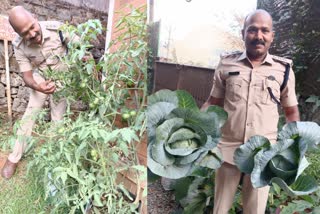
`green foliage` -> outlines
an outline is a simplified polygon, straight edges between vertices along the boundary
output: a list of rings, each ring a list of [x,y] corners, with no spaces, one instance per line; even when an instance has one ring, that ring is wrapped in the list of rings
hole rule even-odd
[[[173,92],[168,90],[162,90],[150,96],[148,110],[147,114],[148,118],[148,167],[153,174],[173,179],[178,179],[190,175],[194,169],[196,165],[215,169],[221,166],[221,156],[219,152],[216,148],[220,135],[220,129],[227,117],[226,113],[223,109],[216,107],[211,107],[205,112],[201,112],[196,105],[192,96],[186,92],[182,91],[177,91]]]
[[[313,103],[314,105],[312,109],[312,112],[314,112],[319,108],[320,104],[320,98],[319,96],[311,95],[305,102],[309,103]]]
[[[275,144],[270,144],[269,140],[261,136],[254,136],[249,139],[250,140],[236,150],[234,159],[236,164],[241,171],[251,175],[251,179],[252,185],[256,188],[276,183],[288,194],[292,196],[301,195],[306,195],[316,191],[318,187],[314,178],[302,174],[309,164],[305,157],[305,151],[314,147],[320,142],[320,128],[316,123],[310,122],[293,122],[284,126],[278,135],[278,142]]]
[[[201,214],[206,213],[207,210],[213,210],[214,188],[214,170],[209,169],[200,167],[190,176],[186,177],[177,180],[173,186],[175,194],[176,200],[180,203],[183,208],[183,214]]]
[[[133,198],[122,184],[117,182],[118,173],[130,169],[136,175],[138,183],[146,179],[146,167],[140,165],[135,145],[141,141],[146,129],[145,111],[146,93],[147,52],[146,17],[145,8],[132,9],[131,13],[122,16],[116,28],[121,32],[109,47],[114,52],[105,54],[97,63],[90,55],[87,49],[92,46],[91,42],[102,32],[101,23],[97,20],[91,20],[76,27],[69,25],[63,27],[64,34],[76,39],[72,40],[68,45],[69,51],[67,55],[60,58],[68,70],[58,72],[54,72],[49,68],[43,72],[46,78],[54,79],[59,88],[55,95],[56,99],[65,98],[70,106],[71,101],[80,99],[89,106],[88,110],[79,114],[72,113],[69,106],[68,111],[63,121],[49,124],[40,119],[36,138],[37,142],[45,142],[35,149],[34,156],[28,167],[29,171],[38,175],[37,180],[45,189],[45,194],[48,204],[52,206],[51,213],[85,213],[89,210],[93,213],[137,213],[138,201]],[[101,81],[98,77],[101,71],[104,78]],[[124,121],[123,114],[128,114]]]

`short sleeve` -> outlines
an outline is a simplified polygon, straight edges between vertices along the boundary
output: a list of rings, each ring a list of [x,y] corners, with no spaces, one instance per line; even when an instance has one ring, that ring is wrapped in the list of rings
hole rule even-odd
[[[280,99],[281,101],[281,105],[284,107],[296,106],[298,103],[295,88],[295,77],[294,73],[292,69],[290,69],[288,81],[286,86],[281,93]]]
[[[32,71],[32,65],[29,59],[28,59],[20,48],[16,49],[18,48],[14,47],[14,51],[16,60],[19,66],[20,73],[21,72],[23,72]]]
[[[225,96],[225,82],[222,77],[222,73],[223,71],[221,63],[221,60],[215,71],[213,81],[213,86],[210,93],[211,96],[217,98],[224,98]]]

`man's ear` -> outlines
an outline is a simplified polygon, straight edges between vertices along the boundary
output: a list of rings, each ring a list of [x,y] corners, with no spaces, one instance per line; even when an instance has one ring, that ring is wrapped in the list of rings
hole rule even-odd
[[[275,34],[274,30],[273,32],[272,30],[272,38],[271,42],[273,42]]]
[[[243,42],[245,39],[244,38],[245,30],[243,28],[241,31],[242,37]]]

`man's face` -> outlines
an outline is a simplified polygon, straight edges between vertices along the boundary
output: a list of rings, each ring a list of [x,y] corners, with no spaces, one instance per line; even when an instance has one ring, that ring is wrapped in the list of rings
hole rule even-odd
[[[272,21],[271,17],[270,17],[265,14],[259,13],[257,13],[249,17],[245,25],[245,27],[242,31],[243,39],[245,43],[246,49],[247,52],[249,57],[253,57],[254,58],[264,56],[266,55],[269,49],[274,37],[274,33],[272,30]]]
[[[16,32],[27,41],[28,41],[33,44],[41,44],[42,40],[41,28],[38,22],[35,18],[31,17],[26,17],[26,19],[21,21],[15,28]]]

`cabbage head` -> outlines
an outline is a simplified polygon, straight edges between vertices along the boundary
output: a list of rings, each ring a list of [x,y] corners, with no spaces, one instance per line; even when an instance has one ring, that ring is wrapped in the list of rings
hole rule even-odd
[[[285,125],[278,135],[277,143],[271,144],[268,139],[262,136],[253,136],[244,144],[237,149],[234,156],[235,165],[243,172],[251,175],[251,180],[253,187],[258,188],[275,183],[280,186],[283,190],[291,196],[304,195],[310,194],[318,189],[317,181],[312,177],[301,173],[308,167],[309,164],[305,156],[305,154],[308,150],[313,149],[320,143],[320,129],[319,125],[313,122],[292,122]]]
[[[206,112],[201,112],[197,106],[195,100],[188,92],[179,90],[175,91],[165,90],[161,90],[148,97],[147,120],[148,142],[148,168],[152,173],[166,178],[177,179],[190,175],[197,166],[206,167],[213,169],[218,169],[221,165],[222,159],[220,154],[216,147],[220,136],[220,129],[227,118],[227,114],[223,109],[216,106],[209,107]]]

